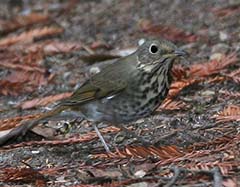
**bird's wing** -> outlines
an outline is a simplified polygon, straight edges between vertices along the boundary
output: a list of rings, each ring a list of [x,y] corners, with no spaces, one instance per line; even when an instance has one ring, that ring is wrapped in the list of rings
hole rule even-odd
[[[121,73],[121,71],[116,74],[115,69],[107,68],[107,69],[102,71],[94,76],[86,82],[79,88],[76,90],[70,98],[68,98],[61,103],[59,104],[64,105],[73,105],[80,104],[98,99],[106,97],[109,97],[117,94],[123,90],[127,87],[126,75],[123,79],[122,74],[126,74],[122,71]]]

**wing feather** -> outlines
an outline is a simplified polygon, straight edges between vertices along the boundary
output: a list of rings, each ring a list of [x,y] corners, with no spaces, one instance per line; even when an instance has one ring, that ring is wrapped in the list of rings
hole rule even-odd
[[[127,77],[128,75],[122,71],[121,73],[121,70],[118,74],[112,73],[115,71],[112,69],[107,69],[94,76],[86,82],[79,88],[76,90],[70,98],[68,98],[61,103],[61,105],[74,105],[79,104],[77,105],[84,103],[98,99],[106,97],[109,97],[113,95],[116,95],[127,87]],[[123,79],[121,74],[126,74]]]

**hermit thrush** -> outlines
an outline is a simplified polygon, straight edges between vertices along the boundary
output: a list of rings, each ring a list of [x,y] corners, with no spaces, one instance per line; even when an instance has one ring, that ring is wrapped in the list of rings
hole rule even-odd
[[[171,71],[172,65],[175,59],[180,57],[186,55],[186,52],[180,50],[173,44],[167,41],[163,40],[149,39],[142,44],[133,54],[119,59],[114,63],[107,66],[88,80],[68,98],[60,102],[56,109],[42,115],[39,119],[28,122],[26,122],[12,131],[7,136],[0,139],[0,144],[1,144],[8,139],[19,134],[21,132],[23,134],[29,129],[36,125],[41,121],[48,119],[57,114],[63,111],[68,110],[79,112],[88,120],[92,121],[96,124],[102,122],[106,122],[124,129],[123,124],[148,116],[158,107],[167,95],[168,93],[171,81]]]

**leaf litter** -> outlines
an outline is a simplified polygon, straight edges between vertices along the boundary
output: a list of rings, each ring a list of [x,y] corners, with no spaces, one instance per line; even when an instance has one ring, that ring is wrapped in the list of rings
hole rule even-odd
[[[30,43],[34,42],[34,40],[38,38],[38,39],[42,37],[58,35],[64,32],[62,28],[52,27],[45,27],[43,28],[38,28],[25,32],[22,33],[18,35],[15,35],[9,36],[3,39],[0,39],[0,47],[7,47],[21,42],[24,43]]]
[[[16,17],[10,20],[0,20],[0,33],[2,34],[6,34],[10,32],[14,31],[20,28],[26,27],[39,23],[43,23],[47,21],[49,21],[49,19],[48,15],[41,14],[37,13],[29,13],[31,14]]]
[[[149,147],[138,145],[127,145],[126,140],[121,145],[113,143],[112,154],[106,154],[99,144],[95,132],[90,131],[76,136],[64,135],[62,139],[44,140],[40,141],[34,140],[10,144],[1,148],[1,153],[4,159],[8,152],[18,155],[17,150],[22,149],[27,153],[28,147],[40,149],[46,147],[54,150],[58,148],[63,149],[62,145],[67,145],[67,150],[76,145],[82,146],[79,150],[74,162],[70,161],[66,167],[62,170],[56,166],[50,164],[53,172],[52,179],[61,184],[67,183],[69,173],[61,171],[72,171],[73,166],[80,168],[82,173],[77,181],[79,186],[119,186],[137,184],[143,182],[160,186],[173,184],[178,185],[197,184],[201,181],[209,185],[222,183],[226,186],[236,186],[239,169],[239,132],[237,128],[239,123],[239,102],[235,102],[239,97],[239,89],[235,86],[239,84],[239,56],[237,52],[222,55],[222,59],[194,62],[186,66],[176,65],[173,69],[174,82],[170,88],[169,96],[158,110],[162,112],[160,123],[171,123],[172,128],[169,133],[174,135],[173,141],[168,138],[169,143],[165,145],[163,139]],[[81,42],[62,41],[57,37],[63,34],[64,30],[60,27],[45,26],[36,28],[32,27],[39,23],[43,24],[49,20],[49,15],[31,13],[31,15],[1,22],[1,32],[8,35],[0,39],[1,56],[0,66],[3,70],[7,70],[6,76],[2,76],[0,81],[1,93],[6,99],[9,95],[18,97],[28,93],[34,93],[41,86],[47,87],[52,80],[56,80],[55,74],[48,71],[47,67],[42,64],[43,60],[49,55],[66,55],[84,48]],[[37,118],[42,112],[32,115],[27,115],[27,110],[47,106],[71,95],[68,91],[41,95],[35,94],[30,99],[22,101],[16,106],[23,110],[23,115],[16,114],[16,117],[1,118],[0,125],[1,133],[15,127],[25,120]],[[177,42],[191,43],[199,41],[204,38],[195,32],[168,24],[157,23],[149,20],[144,20],[136,27],[148,36],[155,35]],[[33,184],[37,186],[46,185],[45,177],[49,174],[45,164],[41,164],[42,169],[36,170],[30,167],[19,168],[19,163],[11,165],[4,163],[0,177],[0,181],[11,183]],[[198,123],[198,118],[194,117],[195,113],[195,107],[202,107],[190,102],[198,95],[182,93],[186,89],[195,85],[206,94],[210,93],[208,89],[213,85],[221,88],[215,100],[207,103],[207,107],[202,109],[205,116],[199,113],[199,119],[203,116],[203,122]],[[212,9],[216,17],[225,17],[237,15],[238,5],[234,5],[216,9]],[[109,46],[98,41],[89,46],[95,53],[88,58],[96,57],[95,50],[109,50]],[[101,131],[106,136],[112,136],[118,133],[120,129],[113,127],[101,127]],[[131,168],[144,166],[151,165],[150,170],[144,170],[144,175],[134,175]],[[49,154],[49,159],[56,164],[60,164],[53,159],[57,156],[45,150],[44,155]],[[150,126],[139,132],[149,133],[152,138],[155,128],[151,131]],[[181,146],[180,142],[188,140],[195,142],[190,145]],[[204,137],[204,141],[195,137],[193,131]],[[29,162],[34,165],[35,155],[31,154]],[[232,101],[220,103],[222,97],[226,97]],[[180,119],[163,111],[173,111]],[[110,175],[111,171],[118,172],[117,178]],[[67,152],[64,156],[74,157],[75,149],[71,155]],[[237,89],[230,89],[225,84],[233,85]],[[28,173],[33,173],[34,177],[30,181]],[[63,176],[63,180],[57,181],[56,176]],[[89,124],[85,123],[82,128],[89,129]],[[190,126],[192,119],[197,126]],[[132,4],[124,2],[122,6],[128,6]],[[178,180],[180,175],[184,175],[183,180]],[[83,174],[91,172],[90,177]],[[183,120],[185,115],[189,121]],[[20,28],[21,32],[14,32]],[[143,122],[144,126],[149,123]],[[41,174],[41,170],[46,172]],[[169,122],[172,117],[173,121]],[[141,126],[141,122],[137,123]]]

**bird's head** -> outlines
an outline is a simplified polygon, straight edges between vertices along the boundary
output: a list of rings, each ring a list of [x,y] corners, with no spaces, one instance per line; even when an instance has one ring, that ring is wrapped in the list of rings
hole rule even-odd
[[[138,68],[141,69],[146,70],[146,71],[150,70],[156,66],[160,67],[161,66],[167,66],[171,65],[173,61],[177,58],[188,55],[186,54],[188,53],[184,51],[177,48],[177,46],[170,42],[165,40],[150,39],[146,41],[138,48],[137,53]]]

